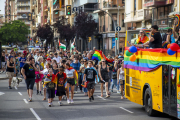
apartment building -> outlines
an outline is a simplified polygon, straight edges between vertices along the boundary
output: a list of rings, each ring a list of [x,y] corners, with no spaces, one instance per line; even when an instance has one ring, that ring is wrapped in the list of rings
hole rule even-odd
[[[128,28],[130,30],[134,30],[138,29],[143,28],[149,29],[152,25],[157,25],[160,27],[158,28],[172,27],[172,20],[168,15],[174,11],[174,5],[173,7],[174,0],[126,0],[125,13],[126,14],[125,19],[125,23],[131,23],[130,27],[129,25]],[[178,0],[177,1],[176,3],[180,1]]]
[[[9,22],[11,19],[11,15],[10,17],[11,13],[11,9],[10,0],[6,0],[5,3],[5,22]]]
[[[72,3],[72,10],[74,6],[76,9],[77,7],[77,12],[73,12],[71,17],[68,17],[71,19],[69,19],[70,21],[69,22],[73,25],[75,21],[75,14],[79,14],[81,12],[87,12],[87,13],[92,15],[95,20],[95,21],[97,25],[97,30],[98,28],[98,21],[99,23],[98,17],[98,13],[93,13],[94,11],[94,5],[96,5],[98,1],[99,0],[73,0]],[[89,42],[88,43],[88,47],[89,49],[93,49],[93,47],[96,47],[96,49],[103,49],[102,39],[102,35],[98,34],[98,31],[94,31],[94,36],[89,36],[87,37],[91,37],[92,40]],[[76,46],[79,51],[83,51],[86,50],[86,44],[85,40],[83,40],[80,38],[79,37],[77,41],[76,39]]]
[[[125,5],[125,1],[123,0],[98,0],[98,3],[94,6],[95,10],[94,13],[98,13],[99,21],[98,19],[99,27],[98,25],[99,34],[101,34],[103,38],[102,42],[101,43],[103,46],[104,53],[110,53],[108,52],[114,53],[115,47],[115,41],[116,43],[115,36],[115,30],[117,26],[119,26],[121,27],[121,31],[119,33],[119,43],[117,43],[117,48],[118,52],[120,52],[124,50],[124,44],[125,38],[126,26],[124,23],[124,17]]]
[[[0,29],[2,27],[4,22],[5,22],[5,18],[3,14],[0,14]]]
[[[24,22],[25,22],[26,25],[30,26],[30,21],[27,20],[27,17],[22,17],[23,14],[26,14],[31,12],[30,7],[31,3],[30,5],[30,0],[15,0],[15,10],[16,8],[15,14],[18,16],[14,18],[17,20],[20,20]]]

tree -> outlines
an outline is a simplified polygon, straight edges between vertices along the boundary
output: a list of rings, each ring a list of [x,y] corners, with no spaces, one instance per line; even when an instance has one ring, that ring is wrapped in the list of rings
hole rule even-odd
[[[88,43],[87,37],[89,37],[93,35],[96,29],[96,26],[95,19],[92,18],[94,17],[90,14],[88,14],[84,12],[80,13],[82,14],[77,14],[75,21],[75,25],[77,34],[79,36],[83,39],[84,42],[85,40],[86,45],[86,49],[88,48],[87,45],[87,41]],[[84,46],[84,43],[83,44]]]
[[[75,27],[70,25],[69,22],[67,25],[67,20],[64,16],[60,18],[61,19],[56,22],[54,27],[57,28],[57,32],[61,35],[60,36],[59,35],[60,39],[66,39],[66,48],[70,47],[69,46],[70,40],[74,38],[75,36]]]
[[[52,28],[51,29],[50,25],[46,24],[45,26],[39,26],[37,32],[37,36],[41,38],[42,39],[46,39],[46,47],[49,43],[50,45],[53,41],[53,38],[54,36]]]
[[[14,20],[16,21],[13,21],[9,23],[3,23],[5,24],[1,27],[0,32],[0,40],[2,43],[3,44],[11,43],[15,43],[15,44],[19,42],[23,42],[27,39],[26,35],[27,35],[29,30],[28,29],[29,27],[23,22],[19,20]]]

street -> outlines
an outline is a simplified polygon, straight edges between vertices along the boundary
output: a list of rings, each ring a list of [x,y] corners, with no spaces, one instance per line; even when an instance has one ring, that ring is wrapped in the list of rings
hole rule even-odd
[[[0,83],[0,119],[3,120],[14,120],[12,119],[22,120],[26,119],[27,120],[56,120],[54,119],[61,120],[116,120],[172,120],[176,119],[172,117],[165,114],[159,113],[158,116],[154,117],[150,117],[145,113],[144,108],[143,106],[133,103],[126,99],[121,100],[120,95],[114,92],[111,96],[110,98],[101,98],[100,95],[100,89],[99,85],[96,85],[95,95],[94,93],[95,100],[91,103],[88,101],[88,97],[78,91],[78,93],[74,95],[74,104],[72,104],[68,105],[66,101],[67,100],[63,100],[63,106],[59,106],[58,103],[57,97],[56,96],[53,102],[53,107],[48,107],[48,103],[47,100],[42,102],[43,96],[38,95],[34,94],[36,93],[36,89],[34,89],[33,100],[33,102],[27,102],[28,98],[27,94],[24,80],[20,84],[18,90],[12,89],[8,89],[8,80],[1,80]],[[105,93],[104,91],[104,95],[105,97]]]

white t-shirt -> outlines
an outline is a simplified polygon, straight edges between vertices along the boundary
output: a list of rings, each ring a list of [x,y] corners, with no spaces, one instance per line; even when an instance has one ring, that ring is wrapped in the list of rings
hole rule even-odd
[[[76,70],[72,69],[70,70],[66,69],[65,72],[68,78],[69,77],[73,77],[74,75],[74,71]]]
[[[60,60],[63,58],[59,57],[55,58],[57,57],[52,58],[55,60],[56,60],[57,63],[60,63]]]
[[[123,71],[121,67],[120,69],[119,79],[121,80],[124,80],[124,69]]]

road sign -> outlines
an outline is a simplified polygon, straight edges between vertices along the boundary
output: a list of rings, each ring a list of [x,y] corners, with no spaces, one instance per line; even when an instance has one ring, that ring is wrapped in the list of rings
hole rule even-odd
[[[117,27],[116,28],[117,31],[121,31],[121,27],[119,26]]]
[[[73,12],[77,12],[77,7],[73,7]]]

